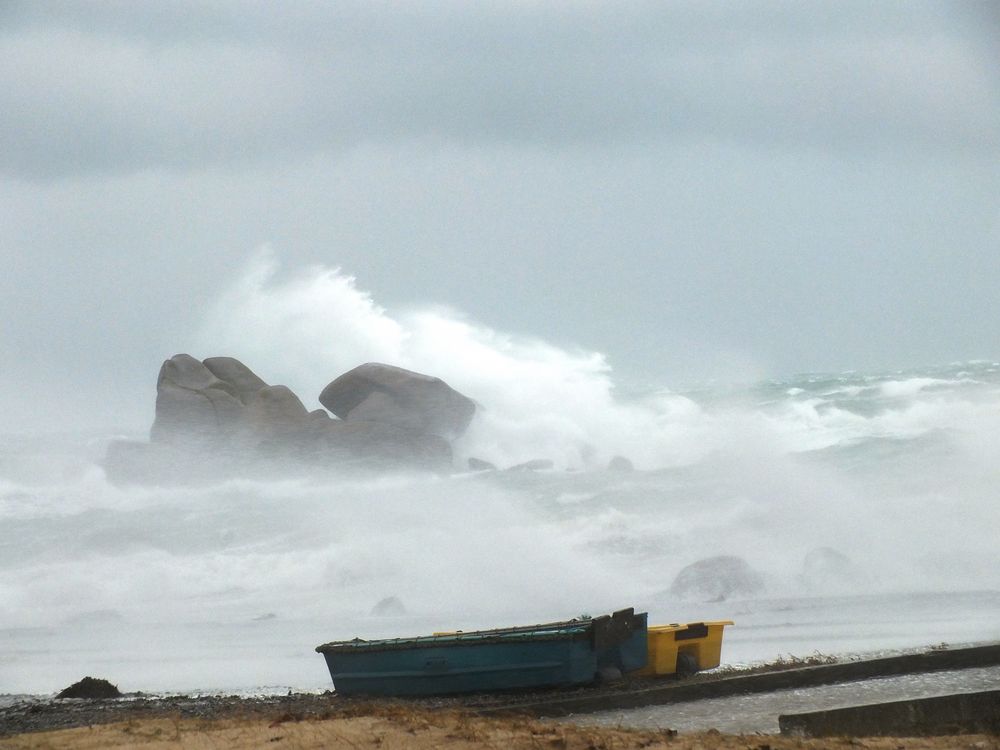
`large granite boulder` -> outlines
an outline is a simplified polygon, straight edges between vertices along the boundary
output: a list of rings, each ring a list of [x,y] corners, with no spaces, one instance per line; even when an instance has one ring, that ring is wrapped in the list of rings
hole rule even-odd
[[[337,379],[324,392],[327,402],[335,403],[346,420],[334,419],[323,408],[309,412],[297,395],[284,385],[270,385],[238,360],[228,357],[212,357],[201,362],[187,354],[178,354],[163,363],[157,381],[156,414],[149,442],[115,441],[108,446],[104,466],[110,480],[125,483],[187,483],[227,476],[273,476],[278,472],[411,469],[446,470],[452,463],[452,447],[442,434],[456,434],[466,428],[476,406],[438,379],[385,365],[364,365]]]
[[[282,385],[271,386],[266,385],[251,394],[248,398],[243,417],[243,425],[245,430],[252,435],[272,437],[278,435],[294,433],[302,427],[310,418],[310,414],[299,398],[288,388]]]
[[[761,592],[764,586],[763,576],[752,568],[744,559],[734,556],[717,556],[700,560],[682,569],[677,575],[670,588],[670,594],[686,599],[696,599],[704,601],[721,601],[736,597],[746,597],[755,595]]]
[[[449,439],[459,436],[466,430],[475,412],[475,403],[449,386],[439,378],[380,363],[368,363],[359,366],[339,377],[324,388],[319,398],[321,404],[346,422],[369,422],[386,424],[419,433],[426,433]]]
[[[152,442],[171,442],[196,447],[206,442],[223,443],[228,450],[240,450],[281,435],[295,432],[309,417],[309,413],[298,397],[285,386],[268,384],[240,361],[229,357],[213,357],[201,362],[187,354],[178,354],[162,364],[157,385],[156,417],[151,432]]]
[[[437,435],[410,430],[385,423],[335,420],[311,420],[307,436],[306,447],[314,458],[326,465],[377,469],[404,466],[410,466],[431,469],[444,469],[452,463],[452,450],[449,442]]]
[[[235,395],[245,404],[249,403],[253,395],[269,385],[240,361],[231,357],[213,357],[203,360],[203,365],[218,378],[232,386]]]
[[[187,354],[178,354],[163,363],[158,376],[155,418],[150,434],[151,440],[169,442],[211,442],[233,433],[238,427],[243,415],[243,405],[236,386],[219,378],[201,362]]]

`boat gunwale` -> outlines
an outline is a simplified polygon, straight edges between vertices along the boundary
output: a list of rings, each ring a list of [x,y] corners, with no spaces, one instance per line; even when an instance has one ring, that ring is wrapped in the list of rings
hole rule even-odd
[[[457,632],[453,634],[367,640],[359,639],[329,642],[316,647],[315,651],[319,653],[357,653],[381,651],[432,648],[447,648],[492,645],[517,644],[542,641],[569,641],[582,640],[590,637],[590,621],[585,621],[575,626],[558,628],[552,627],[532,630],[524,629],[515,629],[496,631]]]
[[[550,661],[521,662],[510,664],[475,665],[451,669],[443,672],[429,672],[421,670],[406,670],[391,672],[376,671],[356,672],[337,672],[337,678],[358,680],[365,679],[453,679],[457,677],[518,672],[549,670],[564,667],[566,662],[549,660]]]

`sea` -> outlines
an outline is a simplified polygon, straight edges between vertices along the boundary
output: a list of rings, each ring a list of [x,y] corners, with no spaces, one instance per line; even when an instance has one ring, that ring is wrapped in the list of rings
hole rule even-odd
[[[124,691],[244,694],[328,690],[329,676],[315,646],[332,640],[417,635],[435,631],[526,624],[636,607],[654,623],[728,619],[722,662],[733,666],[823,656],[849,657],[1000,640],[1000,363],[988,359],[901,371],[810,374],[740,385],[710,383],[684,390],[618,394],[602,373],[595,399],[572,395],[579,382],[562,384],[571,402],[547,410],[543,399],[518,415],[516,398],[497,407],[479,392],[480,415],[456,446],[452,474],[321,475],[187,482],[178,465],[176,484],[117,486],[101,468],[107,444],[121,432],[4,435],[0,441],[0,696],[49,695],[87,675],[111,680]],[[721,555],[740,557],[759,577],[761,588],[718,597],[670,591],[677,574],[693,562]],[[504,470],[528,458],[550,459],[552,467],[534,471]],[[497,471],[467,471],[468,457],[492,461]],[[833,556],[837,566],[811,566],[817,554]],[[608,469],[615,455],[627,458],[633,468]]]

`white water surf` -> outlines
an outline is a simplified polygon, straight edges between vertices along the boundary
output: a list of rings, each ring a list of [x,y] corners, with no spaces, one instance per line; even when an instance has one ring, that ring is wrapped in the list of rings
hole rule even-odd
[[[482,406],[470,430],[455,446],[455,475],[222,482],[203,486],[117,487],[107,481],[100,464],[110,434],[4,435],[0,452],[0,693],[50,693],[89,674],[117,681],[123,690],[252,690],[267,686],[316,689],[328,686],[325,666],[312,647],[335,638],[411,635],[444,629],[521,624],[633,606],[649,610],[652,621],[736,619],[726,638],[725,661],[746,662],[791,653],[851,653],[1000,639],[1000,502],[1000,363],[978,361],[896,372],[796,376],[763,382],[622,395],[604,358],[490,330],[443,309],[391,316],[343,274],[323,268],[279,282],[265,257],[231,287],[185,347],[196,356],[238,356],[271,383],[287,383],[308,402],[333,377],[363,361],[383,361],[440,376]],[[741,556],[765,577],[765,591],[756,598],[714,603],[681,600],[669,594],[670,582],[685,565],[720,553]],[[551,472],[473,474],[462,469],[471,455],[505,466],[540,457],[555,461]],[[810,550],[832,547],[851,560],[850,574],[819,576],[803,567]],[[380,599],[399,597],[407,614],[380,618],[370,613]],[[604,468],[615,454],[628,457],[638,470],[612,473]]]

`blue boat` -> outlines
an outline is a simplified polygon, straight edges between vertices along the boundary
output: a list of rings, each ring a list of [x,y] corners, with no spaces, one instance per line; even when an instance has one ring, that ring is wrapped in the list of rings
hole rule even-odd
[[[537,688],[588,683],[609,667],[624,672],[644,667],[647,659],[647,616],[628,609],[606,616],[500,629],[447,633],[409,638],[339,641],[323,644],[315,649],[324,656],[337,693],[347,695],[408,696]]]

